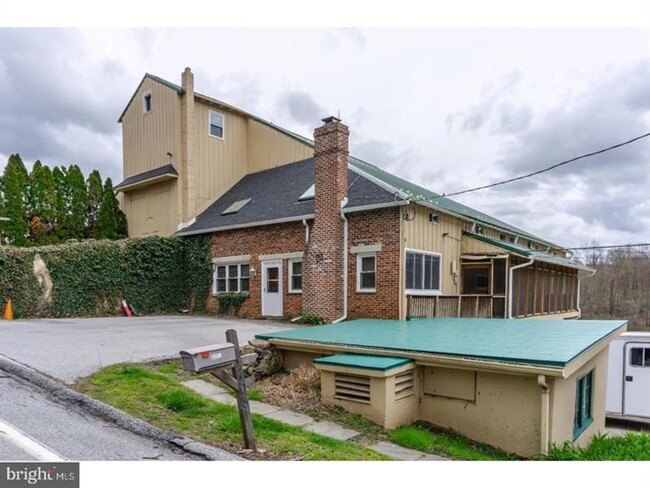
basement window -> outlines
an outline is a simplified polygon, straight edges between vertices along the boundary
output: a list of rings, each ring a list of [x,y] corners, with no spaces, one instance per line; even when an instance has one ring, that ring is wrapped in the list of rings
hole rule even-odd
[[[239,200],[235,202],[225,209],[221,214],[221,215],[225,215],[237,213],[237,212],[252,200],[252,198],[248,198],[248,199]]]
[[[574,417],[574,421],[573,436],[574,440],[578,438],[583,431],[593,422],[592,413],[592,402],[593,370],[577,380],[576,385],[576,395]]]
[[[224,139],[225,123],[225,119],[223,114],[213,111],[209,111],[209,135],[216,138],[220,139]]]
[[[152,95],[151,91],[147,91],[143,96],[143,114],[147,114],[151,112],[152,110]]]

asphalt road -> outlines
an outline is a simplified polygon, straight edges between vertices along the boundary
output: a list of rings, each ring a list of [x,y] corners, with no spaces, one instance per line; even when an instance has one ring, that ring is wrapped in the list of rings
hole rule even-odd
[[[30,384],[0,372],[0,461],[26,461],[41,460],[54,461],[62,459],[74,461],[91,460],[197,460],[202,459],[179,449],[173,449],[165,444],[145,437],[140,436],[90,415],[79,409],[68,404],[63,404],[51,399],[43,392]]]
[[[270,321],[229,319],[189,316],[155,316],[151,317],[115,317],[80,319],[57,319],[0,321],[0,354],[15,360],[67,383],[73,383],[77,378],[86,376],[109,365],[124,362],[139,362],[177,355],[180,350],[210,344],[225,342],[225,330],[233,328],[238,331],[239,341],[242,346],[259,333],[282,330],[292,327],[286,323]]]

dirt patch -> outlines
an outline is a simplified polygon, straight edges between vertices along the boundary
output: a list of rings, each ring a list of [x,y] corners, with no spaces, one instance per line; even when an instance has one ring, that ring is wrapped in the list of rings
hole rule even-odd
[[[252,388],[261,392],[265,401],[280,407],[298,411],[303,413],[324,410],[325,408],[320,399],[320,372],[314,368],[302,365],[288,373],[284,372],[275,374],[256,383]]]

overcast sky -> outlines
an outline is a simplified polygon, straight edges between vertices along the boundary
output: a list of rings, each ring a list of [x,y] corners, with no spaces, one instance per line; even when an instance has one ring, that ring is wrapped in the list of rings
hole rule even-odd
[[[121,180],[121,127],[116,121],[146,71],[179,84],[183,67],[190,66],[195,74],[195,90],[240,107],[310,138],[321,117],[337,113],[350,128],[352,154],[438,192],[450,193],[522,174],[650,132],[650,37],[647,29],[464,29],[451,27],[423,29],[162,29],[88,30],[66,29],[0,29],[0,170],[10,154],[17,152],[30,164],[37,158],[50,165],[77,163],[86,173],[95,168],[116,181]],[[460,201],[564,246],[576,246],[588,243],[612,244],[650,241],[650,139],[517,183],[456,197]]]

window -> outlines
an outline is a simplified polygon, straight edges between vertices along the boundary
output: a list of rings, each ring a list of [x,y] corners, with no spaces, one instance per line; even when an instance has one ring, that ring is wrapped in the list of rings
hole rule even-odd
[[[473,265],[464,265],[462,274],[463,284],[463,294],[475,295],[486,294],[490,293],[490,264],[475,264]]]
[[[376,255],[374,254],[357,254],[357,292],[376,292]]]
[[[574,419],[574,425],[573,434],[574,440],[578,438],[581,433],[592,423],[592,396],[593,374],[593,370],[579,379],[576,384],[576,395]]]
[[[289,277],[289,293],[300,293],[302,290],[302,260],[298,259],[288,261]]]
[[[438,222],[438,215],[433,213],[429,213],[429,222],[433,224],[437,224]]]
[[[222,114],[217,112],[209,111],[209,134],[214,137],[221,139],[225,138],[224,137],[224,125],[225,120]]]
[[[248,199],[239,200],[235,202],[225,209],[221,214],[221,215],[225,215],[237,213],[237,212],[252,200],[252,198],[248,198]]]
[[[220,293],[249,292],[249,265],[244,263],[237,264],[223,264],[216,265],[213,280],[213,293]]]
[[[650,367],[650,348],[631,348],[630,361],[630,366],[646,367]]]
[[[152,110],[152,96],[151,91],[147,91],[143,96],[143,113],[146,114],[151,112]]]
[[[504,241],[506,241],[506,235],[502,233],[500,233],[499,236],[499,240]]]
[[[441,268],[441,255],[434,253],[418,251],[406,251],[405,270],[406,268],[406,287],[407,293],[414,294],[429,294],[432,292],[440,292]]]
[[[475,233],[479,235],[483,235],[484,233],[484,229],[480,225],[476,225],[475,228]]]

